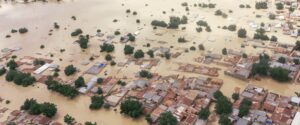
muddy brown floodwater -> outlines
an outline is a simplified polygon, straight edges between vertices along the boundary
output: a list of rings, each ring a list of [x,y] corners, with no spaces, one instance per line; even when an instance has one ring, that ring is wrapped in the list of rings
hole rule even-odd
[[[54,55],[53,59],[55,64],[59,64],[62,68],[71,63],[83,70],[88,68],[79,64],[83,60],[87,60],[93,54],[100,55],[99,60],[104,61],[104,54],[99,54],[99,47],[100,43],[97,38],[92,38],[89,43],[89,48],[84,52],[72,41],[77,40],[69,35],[74,29],[81,28],[85,34],[95,35],[97,29],[101,29],[106,35],[113,34],[114,31],[119,30],[122,34],[133,33],[139,29],[140,33],[135,43],[136,47],[147,51],[143,46],[147,43],[151,43],[151,47],[158,47],[162,46],[167,47],[173,46],[172,52],[183,52],[185,48],[204,44],[206,49],[217,53],[221,53],[222,48],[241,49],[242,39],[237,38],[236,32],[231,32],[217,27],[226,25],[237,24],[237,29],[246,28],[250,37],[254,32],[248,25],[248,21],[271,23],[278,22],[268,20],[267,12],[274,10],[274,5],[268,11],[262,10],[255,10],[254,5],[254,0],[164,0],[65,0],[59,3],[55,2],[43,3],[15,4],[7,3],[2,0],[0,0],[0,49],[5,48],[22,47],[22,50],[13,53],[19,57],[26,56],[33,56],[50,58],[50,52]],[[55,93],[48,91],[44,84],[38,83],[33,87],[23,88],[6,82],[2,76],[0,79],[0,96],[11,101],[10,105],[0,104],[11,109],[18,109],[26,98],[34,98],[41,102],[48,101],[57,104],[59,113],[55,118],[62,123],[64,114],[69,114],[75,117],[78,122],[93,121],[101,125],[147,125],[146,121],[142,118],[137,120],[127,118],[112,110],[107,111],[103,109],[99,111],[91,111],[87,108],[90,103],[90,98],[86,96],[80,96],[74,100],[70,100]],[[162,75],[178,74],[189,76],[200,76],[195,74],[175,72],[176,62],[180,62],[196,64],[193,60],[201,55],[203,52],[195,51],[196,52],[184,53],[176,59],[168,60],[162,59],[159,65],[151,70]],[[186,30],[171,30],[158,28],[155,32],[149,23],[155,19],[168,21],[169,15],[178,16],[187,15],[190,23],[186,25]],[[278,83],[270,79],[266,79],[261,81],[251,81],[251,83],[282,94],[289,95],[293,95],[295,91],[300,91],[300,87],[291,83],[283,84]],[[222,70],[219,77],[224,80],[224,84],[221,89],[227,96],[231,96],[234,87],[239,87],[243,89],[247,83],[224,75]],[[133,66],[126,69],[122,69],[108,66],[105,70],[109,71],[111,76],[126,76],[133,79],[135,72],[139,71],[139,67]],[[196,22],[201,19],[206,20],[211,27],[212,33],[203,32],[199,33],[195,32]],[[271,32],[267,35],[276,35],[279,42],[293,44],[297,39],[283,35],[279,29],[278,32]],[[124,44],[118,43],[114,45],[116,49],[113,54],[116,58],[116,62],[124,60],[123,48]],[[21,27],[29,28],[29,32],[25,34],[11,34],[12,38],[6,39],[5,36],[10,33],[11,29],[17,29]],[[195,3],[203,3],[209,3],[208,2],[217,4],[215,9],[207,9],[191,6]],[[242,48],[247,54],[256,54],[265,50],[261,48],[255,49],[251,47]],[[227,19],[214,15],[215,10],[220,9],[228,14]],[[57,22],[61,28],[53,31],[51,36],[48,35],[49,30],[53,29],[53,22]],[[177,38],[181,36],[187,38],[190,42],[182,44],[177,42]],[[189,15],[181,5],[182,2],[188,2],[190,6]],[[239,4],[247,4],[251,5],[252,9],[240,9]],[[137,12],[137,15],[125,14],[126,9]],[[67,49],[62,55],[59,51],[61,49]],[[77,20],[73,21],[70,16],[76,16]],[[41,44],[45,45],[45,49],[39,49]],[[255,18],[257,14],[262,15],[262,18]],[[140,19],[141,23],[137,24],[135,19]],[[167,44],[159,44],[159,41],[165,41]],[[72,78],[63,76],[63,79],[67,80]],[[162,36],[154,35],[161,32]],[[214,42],[208,41],[208,39],[214,39]],[[118,22],[112,23],[115,18]],[[234,12],[229,14],[229,9]],[[174,13],[170,10],[174,8]],[[59,61],[60,57],[64,61]],[[161,13],[165,10],[166,14]],[[114,40],[117,42],[119,37]],[[102,72],[99,76],[103,76]]]

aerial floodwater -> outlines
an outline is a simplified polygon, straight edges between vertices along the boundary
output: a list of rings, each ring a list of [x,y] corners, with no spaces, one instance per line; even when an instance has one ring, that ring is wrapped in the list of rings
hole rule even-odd
[[[0,0],[0,125],[113,125],[235,125],[300,125],[300,38],[300,2],[295,0],[152,0]]]

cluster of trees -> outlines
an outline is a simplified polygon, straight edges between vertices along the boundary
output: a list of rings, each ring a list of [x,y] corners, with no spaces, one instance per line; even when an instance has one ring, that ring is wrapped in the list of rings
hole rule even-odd
[[[51,118],[56,115],[57,111],[56,105],[51,103],[46,102],[44,103],[40,103],[42,104],[38,103],[35,99],[26,99],[24,103],[21,107],[21,110],[24,110],[28,111],[29,114],[34,115],[38,115],[42,114],[46,116],[47,117]]]
[[[79,93],[76,88],[70,85],[62,84],[57,81],[53,80],[53,79],[50,75],[46,81],[45,80],[45,84],[46,84],[48,89],[59,93],[65,96],[70,98],[71,99],[72,99],[78,96],[79,94]]]
[[[87,49],[88,48],[89,36],[90,35],[82,36],[82,34],[79,38],[78,42],[81,49]]]
[[[268,5],[267,2],[256,2],[255,7],[257,9],[268,9]]]
[[[71,36],[77,36],[83,33],[83,31],[79,28],[77,29],[71,33]]]
[[[265,40],[269,40],[269,38],[266,34],[265,36],[265,30],[261,28],[259,29],[257,29],[255,35],[254,33],[254,37],[252,38],[257,39],[259,39],[265,41]],[[263,22],[261,25],[264,26]]]
[[[169,19],[169,21],[168,28],[175,29],[177,29],[178,28],[180,24],[187,24],[188,20],[189,19],[185,16],[182,16],[182,18],[173,16],[172,15]]]
[[[208,4],[204,3],[200,4],[202,3],[199,3],[198,6],[204,8],[215,8],[216,4],[210,3]]]
[[[161,113],[158,119],[158,124],[161,125],[177,125],[178,123],[177,118],[174,116],[173,116],[171,112],[167,111],[168,112]]]
[[[198,113],[198,118],[203,120],[207,120],[209,117],[210,113],[209,108],[202,108]]]
[[[127,99],[127,100],[121,103],[120,107],[121,113],[123,113],[133,118],[136,118],[142,115],[143,113],[143,106],[141,102],[131,99]]]
[[[114,47],[115,48],[113,44],[103,43],[104,44],[100,45],[100,52],[105,52],[109,53],[114,51]]]
[[[206,32],[211,32],[211,29],[207,22],[202,20],[197,21],[196,24],[200,27],[196,28],[197,32],[201,32],[202,30],[201,26],[202,27],[205,27]]]
[[[241,118],[244,116],[247,116],[249,113],[250,108],[251,110],[252,101],[248,99],[244,98],[246,99],[243,99],[241,103],[240,103],[238,116]]]
[[[19,28],[19,33],[23,34],[28,32],[28,29],[24,27],[25,28]]]
[[[165,27],[169,26],[168,25],[165,21],[155,20],[154,19],[151,23],[152,26]]]
[[[76,123],[76,122],[75,118],[74,118],[68,114],[64,116],[64,122],[68,125],[72,125]]]
[[[143,78],[152,78],[152,74],[148,71],[146,70],[142,70],[139,72],[139,76]]]
[[[104,97],[102,96],[92,96],[91,99],[91,105],[90,103],[89,108],[93,110],[98,109],[99,109],[103,106],[104,102]]]
[[[238,30],[238,37],[241,38],[246,38],[247,37],[247,33],[246,29],[241,28],[241,29]]]
[[[35,81],[36,83],[36,79],[32,76],[30,75],[32,74],[20,72],[12,69],[10,70],[9,70],[5,77],[6,81],[11,82],[12,80],[15,84],[24,86],[25,87],[26,87],[33,84]]]
[[[67,65],[69,66],[65,67],[64,71],[65,75],[69,76],[75,74],[77,70],[76,67],[75,67],[72,65]]]
[[[216,102],[215,109],[216,113],[220,115],[219,124],[222,125],[231,125],[231,122],[229,118],[228,119],[228,115],[232,113],[233,109],[232,107],[233,105],[231,101],[225,96],[224,96],[222,92],[218,90],[218,91],[215,92],[213,96],[216,100]]]

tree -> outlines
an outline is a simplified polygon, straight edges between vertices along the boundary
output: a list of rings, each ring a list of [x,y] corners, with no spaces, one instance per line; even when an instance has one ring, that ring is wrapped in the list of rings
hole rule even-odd
[[[287,61],[286,60],[284,57],[279,57],[279,59],[277,61],[283,64]]]
[[[299,59],[293,59],[293,61],[295,65],[299,65]],[[1,76],[1,75],[0,74],[0,76]]]
[[[139,76],[143,78],[152,78],[152,74],[148,71],[146,70],[142,70],[139,72]]]
[[[242,56],[243,58],[247,58],[249,56],[245,53],[243,53]]]
[[[296,41],[296,45],[294,46],[294,50],[300,51],[300,41]]]
[[[177,118],[173,116],[171,112],[167,111],[168,112],[161,113],[158,119],[158,124],[161,125],[177,125],[178,123]]]
[[[46,86],[47,84],[47,89],[57,92],[65,96],[70,98],[71,99],[72,99],[78,96],[79,94],[79,93],[76,88],[70,85],[58,83],[60,82],[53,80],[53,79],[50,75],[47,80],[45,82]]]
[[[97,81],[98,84],[101,84],[103,82],[103,78],[98,78]]]
[[[236,25],[232,24],[233,25],[229,25],[228,28],[229,31],[236,31]]]
[[[228,117],[228,116],[225,115],[221,115],[219,120],[219,124],[222,125],[232,125],[231,121]]]
[[[14,70],[18,67],[17,63],[13,60],[15,59],[11,59],[6,65],[8,65],[6,66],[10,68],[8,69]]]
[[[114,51],[114,47],[115,48],[113,44],[103,43],[104,44],[100,45],[100,52],[105,52],[109,53]]]
[[[83,33],[83,31],[79,28],[75,30],[71,33],[71,36],[74,36],[72,37],[77,36]]]
[[[85,122],[85,125],[97,125],[96,121],[95,123],[89,122]]]
[[[232,94],[232,98],[235,102],[236,101],[239,99],[239,93],[234,93]]]
[[[88,47],[89,37],[85,36],[80,36],[79,39],[79,44],[81,49],[87,49]]]
[[[129,45],[125,45],[124,49],[124,53],[125,55],[129,55],[133,54],[134,50],[134,47],[133,47]]]
[[[273,68],[270,70],[271,76],[274,80],[276,80],[280,82],[285,82],[290,80],[289,75],[289,71],[280,67],[277,67]]]
[[[145,117],[145,120],[150,124],[152,124],[152,119],[150,115],[148,113]]]
[[[224,96],[220,97],[217,101],[217,103],[215,107],[216,113],[220,115],[223,114],[228,114],[232,113],[232,104],[228,99],[227,97]]]
[[[131,99],[127,99],[126,101],[122,102],[120,106],[121,112],[122,113],[123,113],[133,118],[136,118],[143,114],[143,107],[142,103],[141,103],[138,101]]]
[[[199,50],[203,50],[201,51],[205,50],[205,48],[203,44],[201,44],[198,46]]]
[[[213,97],[217,100],[222,97],[224,96],[222,92],[220,90],[216,90],[218,91],[214,92]]]
[[[140,50],[137,50],[134,54],[134,58],[139,59],[139,58],[143,58],[144,56],[144,52],[143,51],[139,49]]]
[[[267,9],[268,7],[267,2],[256,2],[255,7],[257,9]]]
[[[78,77],[75,81],[75,87],[78,88],[86,86],[85,85],[85,81],[83,77],[82,76]]]
[[[207,120],[210,114],[210,112],[208,108],[203,108],[199,111],[201,112],[198,112],[198,118],[203,120]]]
[[[45,61],[37,59],[36,58],[33,62],[34,66],[43,65],[45,64]]]
[[[151,58],[154,58],[154,51],[152,50],[148,50],[147,53]]]
[[[45,115],[47,117],[52,118],[57,112],[57,110],[56,105],[55,105],[51,103],[46,102],[42,104],[41,103],[40,109],[43,115]]]
[[[222,49],[222,54],[225,55],[227,55],[227,49],[225,48]]]
[[[95,109],[100,109],[104,103],[104,97],[102,96],[92,96],[91,99],[91,103],[89,107],[89,108],[94,110]]]
[[[74,74],[76,71],[76,67],[75,67],[72,65],[67,65],[69,66],[65,67],[64,71],[65,75],[69,76]]]
[[[166,22],[157,20],[153,20],[151,23],[152,26],[165,27],[169,26],[168,25]]]
[[[276,3],[276,9],[281,10],[284,8],[284,4],[280,3]]]
[[[73,125],[75,123],[75,119],[71,116],[67,114],[67,115],[64,116],[64,122],[68,125]]]
[[[17,75],[17,71],[13,70],[9,70],[5,77],[6,81],[11,82],[9,81],[13,81],[15,76]]]
[[[102,93],[103,95],[103,91],[101,87],[98,87],[97,94],[101,95]]]
[[[239,109],[239,113],[238,115],[241,119],[244,115],[245,116],[249,114],[250,107],[251,109],[252,101],[248,99],[243,99],[241,103]]]
[[[175,29],[177,29],[181,23],[181,21],[180,17],[171,16],[169,20],[169,24],[168,28]]]
[[[0,76],[4,75],[6,72],[7,71],[5,67],[1,68],[3,69],[0,69]]]
[[[276,15],[272,13],[269,14],[269,19],[272,20],[274,20],[276,17]]]
[[[269,56],[265,54],[261,55],[260,54],[260,59],[258,63],[254,63],[252,67],[252,72],[251,70],[252,75],[254,75],[258,74],[264,76],[268,75],[269,66],[268,61],[269,63]]]
[[[270,41],[275,42],[277,42],[278,38],[275,36],[271,36],[271,37]]]
[[[23,34],[28,32],[28,29],[24,27],[25,28],[20,28],[19,31],[20,34]]]
[[[164,55],[164,56],[168,61],[171,57],[171,54],[169,52],[165,52]]]
[[[106,62],[107,61],[111,61],[112,60],[112,56],[109,54],[108,53],[105,57]]]
[[[238,32],[238,37],[241,38],[246,38],[247,34],[247,31],[246,30],[242,28],[243,29],[239,29]]]

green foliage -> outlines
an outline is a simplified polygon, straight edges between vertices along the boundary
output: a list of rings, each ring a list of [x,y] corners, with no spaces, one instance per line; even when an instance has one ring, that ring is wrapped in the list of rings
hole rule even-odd
[[[77,29],[71,33],[71,36],[77,36],[83,33],[83,31],[79,28]]]
[[[140,49],[138,50],[134,53],[134,58],[139,59],[139,58],[143,58],[144,56],[144,52]]]
[[[228,99],[226,96],[222,96],[217,99],[217,103],[215,107],[216,113],[220,115],[223,114],[228,114],[232,113],[232,104]]]
[[[208,108],[202,108],[198,113],[198,118],[203,120],[207,120],[210,114],[210,112]]]
[[[293,61],[295,65],[299,65],[299,59],[293,59]],[[1,70],[0,70],[1,71]],[[1,74],[1,73],[0,73]],[[1,76],[1,75],[0,75]]]
[[[35,115],[39,115],[42,114],[46,116],[47,117],[52,118],[57,113],[57,109],[55,104],[50,103],[46,102],[41,104],[37,103],[38,102],[34,99],[26,99],[24,103],[21,107],[22,110],[25,110],[29,112],[29,114]]]
[[[282,57],[278,57],[280,58],[276,61],[282,63],[283,65],[286,61],[286,58]]]
[[[39,59],[35,59],[33,62],[34,66],[43,65],[45,64],[45,61]]]
[[[261,56],[260,55],[260,59],[258,63],[254,63],[252,67],[252,75],[254,75],[258,74],[264,76],[266,76],[268,73],[269,68],[269,64],[268,63],[269,59],[268,55],[263,54],[265,55]]]
[[[298,40],[297,39],[296,44],[294,47],[294,50],[300,51],[300,41]]]
[[[241,103],[239,109],[239,113],[238,115],[241,119],[244,115],[245,116],[249,114],[250,107],[251,109],[252,101],[248,99],[243,99]]]
[[[152,50],[148,50],[147,53],[151,58],[154,58],[154,51]]]
[[[77,70],[76,67],[75,67],[72,65],[67,65],[69,66],[65,67],[64,71],[65,75],[69,76],[75,74]]]
[[[280,82],[286,82],[290,80],[289,76],[287,75],[289,75],[289,71],[280,67],[277,67],[273,68],[270,70],[271,76],[274,80],[276,80]]]
[[[227,49],[225,48],[222,49],[222,54],[225,55],[227,55]]]
[[[67,115],[64,116],[64,122],[68,125],[73,125],[75,122],[75,118],[74,118],[71,116],[67,114]]]
[[[199,26],[207,27],[208,25],[208,23],[206,21],[201,20],[197,21],[196,25],[197,24]]]
[[[214,91],[213,97],[217,100],[224,96],[222,92],[218,90],[215,92]]]
[[[82,76],[78,77],[75,81],[75,87],[78,88],[86,86],[85,83],[85,81],[83,77]]]
[[[165,27],[169,26],[168,25],[165,21],[153,20],[151,23],[152,26]]]
[[[133,118],[136,118],[143,114],[143,107],[142,103],[141,103],[138,101],[131,99],[127,99],[126,101],[122,102],[120,106],[121,112],[122,113],[123,113]]]
[[[28,32],[28,29],[24,27],[25,28],[20,28],[19,31],[20,34],[23,34]]]
[[[228,117],[227,115],[221,115],[218,123],[221,125],[232,125],[231,121]]]
[[[268,7],[267,2],[256,2],[255,7],[257,9],[268,9]]]
[[[177,29],[181,23],[181,21],[180,17],[171,16],[169,21],[169,25],[168,28],[175,29]]]
[[[7,71],[5,67],[1,68],[3,69],[0,69],[0,76],[4,75],[6,72]]]
[[[115,48],[113,44],[103,43],[103,45],[100,45],[100,52],[105,52],[109,53],[114,51],[114,47]]]
[[[87,49],[88,47],[89,37],[87,36],[80,36],[79,39],[79,45],[81,49]]]
[[[49,76],[47,80],[45,81],[45,85],[46,84],[48,89],[59,93],[65,96],[70,98],[71,99],[72,99],[78,96],[79,94],[79,93],[76,88],[69,85],[59,83],[58,81],[53,80],[53,78]]]
[[[234,93],[232,94],[232,98],[235,102],[236,101],[239,99],[239,93]]]
[[[171,112],[167,111],[168,112],[161,113],[158,119],[158,124],[161,125],[177,125],[178,123],[177,118],[173,116]]]
[[[150,125],[152,123],[152,119],[150,115],[148,114],[146,116],[145,114],[145,119]]]
[[[164,55],[164,56],[168,61],[171,57],[171,54],[169,52],[165,52]]]
[[[98,78],[97,81],[98,85],[99,84],[103,83],[103,78]]]
[[[84,123],[86,124],[84,125],[97,125],[96,121],[95,123],[93,123],[88,121]]]
[[[36,83],[36,79],[28,73],[24,73],[14,70],[9,70],[5,77],[6,81],[10,81],[8,82],[12,81],[17,85],[21,85],[25,87],[26,87],[33,84],[35,81]]]
[[[281,10],[284,8],[284,4],[280,3],[276,3],[276,9]]]
[[[130,55],[134,53],[134,47],[133,47],[129,45],[125,45],[124,50],[124,54],[126,55]]]
[[[14,59],[12,59],[5,65],[8,67],[10,68],[8,69],[15,70],[18,66]]]
[[[100,109],[104,103],[104,97],[102,96],[92,96],[91,99],[91,105],[90,103],[89,108],[93,110],[98,109]]]
[[[98,87],[97,94],[101,95],[102,93],[103,95],[103,91],[101,87]]]
[[[149,71],[145,70],[141,70],[139,73],[140,77],[145,78],[152,78],[152,75]]]

